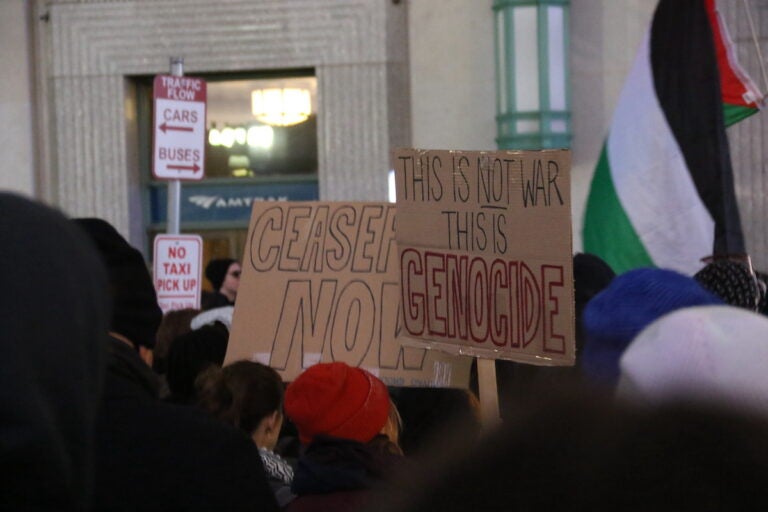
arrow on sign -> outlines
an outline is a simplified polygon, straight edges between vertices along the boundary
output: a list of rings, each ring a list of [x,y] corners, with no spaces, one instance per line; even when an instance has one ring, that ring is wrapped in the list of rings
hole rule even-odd
[[[178,126],[168,125],[164,121],[159,127],[164,134],[168,131],[166,130],[179,131],[190,132],[195,131],[193,127]]]
[[[166,168],[170,170],[186,171],[190,170],[194,172],[200,171],[200,167],[196,164],[191,165],[193,166],[175,165],[167,165]]]

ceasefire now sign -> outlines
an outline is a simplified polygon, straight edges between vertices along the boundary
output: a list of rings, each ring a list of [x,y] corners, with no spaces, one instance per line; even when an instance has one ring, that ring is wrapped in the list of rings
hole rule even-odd
[[[201,180],[204,176],[206,105],[207,90],[205,81],[199,78],[159,75],[153,81],[154,116],[153,175],[159,179]]]

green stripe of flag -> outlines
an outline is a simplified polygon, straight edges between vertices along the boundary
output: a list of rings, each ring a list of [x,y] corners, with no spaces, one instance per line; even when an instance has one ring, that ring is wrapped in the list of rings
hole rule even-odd
[[[637,267],[654,266],[653,262],[634,229],[618,198],[611,174],[606,145],[604,144],[592,183],[587,203],[583,234],[584,252],[600,255],[611,267],[618,274]],[[606,237],[606,233],[610,233],[610,237]]]
[[[760,111],[756,108],[747,106],[736,105],[725,103],[723,105],[724,121],[726,128]]]

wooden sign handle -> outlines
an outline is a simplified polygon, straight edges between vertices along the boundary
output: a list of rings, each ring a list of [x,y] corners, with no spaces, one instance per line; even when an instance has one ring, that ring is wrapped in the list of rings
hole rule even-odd
[[[483,426],[487,429],[491,428],[501,422],[500,418],[498,392],[496,377],[496,373],[495,360],[487,359],[477,358],[479,396]]]

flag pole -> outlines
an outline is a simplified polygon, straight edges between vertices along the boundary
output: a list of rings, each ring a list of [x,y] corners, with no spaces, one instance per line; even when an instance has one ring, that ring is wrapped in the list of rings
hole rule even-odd
[[[743,0],[744,9],[745,9],[750,30],[753,42],[755,46],[757,54],[764,83],[763,86],[763,100],[768,92],[768,76],[756,32],[750,6],[749,0]]]

